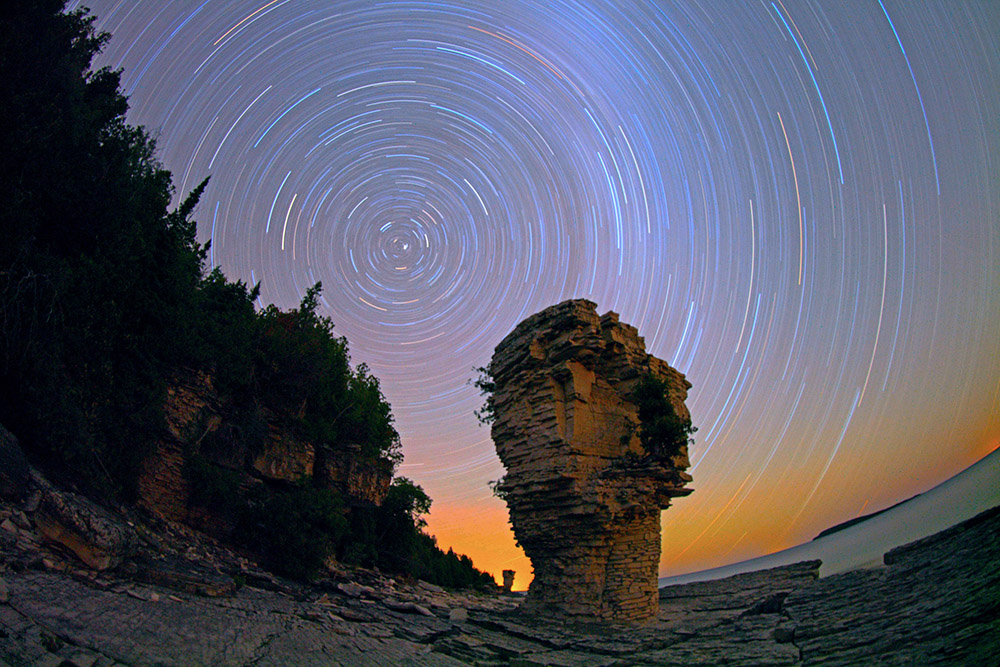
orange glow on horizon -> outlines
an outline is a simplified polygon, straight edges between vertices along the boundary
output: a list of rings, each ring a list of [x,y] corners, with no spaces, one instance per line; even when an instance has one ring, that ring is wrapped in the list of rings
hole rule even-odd
[[[893,488],[887,488],[883,497],[857,498],[856,507],[842,515],[842,508],[828,500],[839,492],[831,489],[817,494],[818,501],[830,509],[816,513],[811,521],[790,527],[788,522],[801,501],[808,473],[797,471],[789,472],[782,487],[769,492],[768,508],[754,507],[741,503],[747,479],[734,480],[731,493],[707,495],[701,503],[697,494],[678,500],[662,516],[662,546],[659,576],[671,576],[722,566],[773,553],[810,541],[822,530],[846,520],[882,509],[927,490],[943,480],[932,481],[940,471],[928,470],[907,480],[899,479]],[[485,508],[459,503],[436,502],[428,520],[427,532],[435,536],[441,549],[453,548],[457,553],[468,555],[478,569],[489,572],[500,585],[504,569],[516,570],[513,591],[526,591],[534,575],[530,561],[516,544],[508,520],[507,508],[495,497]],[[955,474],[1000,448],[1000,436],[987,433],[961,457],[951,474]],[[704,482],[720,487],[730,484],[728,480],[712,480],[710,475],[703,475]]]
[[[516,544],[508,520],[507,509],[501,501],[495,500],[485,509],[456,504],[436,503],[427,519],[427,532],[437,538],[439,546],[443,549],[453,548],[456,553],[468,555],[477,568],[491,574],[498,584],[502,584],[502,571],[508,569],[516,571],[513,591],[525,591],[534,576],[530,561]]]
[[[695,493],[677,500],[663,513],[659,576],[672,576],[727,565],[780,551],[813,540],[820,532],[841,522],[884,509],[934,487],[1000,448],[1000,429],[993,414],[985,414],[976,422],[967,425],[959,441],[952,423],[937,421],[930,430],[925,425],[904,423],[882,429],[878,436],[897,440],[913,450],[917,443],[950,442],[947,454],[934,459],[926,457],[901,457],[891,452],[880,455],[863,447],[857,447],[864,457],[845,458],[830,467],[837,475],[817,486],[814,468],[824,462],[821,456],[802,456],[771,464],[770,479],[751,468],[729,470],[707,456],[693,472]],[[435,500],[426,531],[436,537],[441,548],[470,556],[476,567],[491,574],[499,585],[505,568],[516,571],[514,590],[526,591],[533,577],[532,565],[514,539],[504,502],[495,497],[470,503],[469,498],[450,499],[444,489],[429,489]],[[853,474],[860,479],[856,485],[845,485],[839,481]],[[881,480],[875,487],[860,480],[866,476]],[[921,438],[915,441],[909,430],[922,427]],[[717,443],[712,452],[722,451],[729,442]]]
[[[705,502],[698,503],[698,494],[676,501],[674,506],[664,512],[662,520],[662,546],[659,576],[671,576],[722,566],[773,553],[810,541],[822,530],[846,520],[882,509],[927,490],[941,481],[929,470],[906,481],[899,479],[895,488],[887,489],[884,497],[858,498],[854,509],[843,515],[827,498],[836,494],[836,490],[818,494],[820,502],[830,510],[818,512],[811,521],[790,528],[788,523],[803,495],[805,473],[790,472],[782,488],[771,490],[768,500],[769,509],[744,505],[739,496],[745,492],[746,478],[736,480],[734,489],[727,495],[707,495]],[[468,555],[479,569],[490,573],[500,585],[504,569],[516,570],[514,591],[526,591],[534,575],[530,561],[516,544],[508,520],[507,509],[499,499],[493,499],[485,509],[460,503],[436,502],[428,520],[427,531],[436,537],[442,549],[452,548],[458,553]],[[1000,436],[987,434],[970,447],[951,474],[955,474],[1000,448]],[[713,480],[706,474],[704,482],[724,487],[729,480]],[[735,504],[740,506],[725,514]]]

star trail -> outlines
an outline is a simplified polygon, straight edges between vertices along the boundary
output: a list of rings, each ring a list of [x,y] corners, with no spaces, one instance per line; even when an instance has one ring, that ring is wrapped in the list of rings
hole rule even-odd
[[[527,584],[531,569],[514,544],[503,505],[486,486],[503,473],[486,430],[473,417],[482,400],[468,382],[499,341],[524,317],[567,298],[586,297],[640,329],[650,351],[684,372],[694,385],[688,403],[698,430],[692,456],[695,493],[665,513],[662,574],[674,574],[752,557],[810,539],[823,528],[924,491],[1000,446],[1000,6],[993,2],[791,2],[623,2],[219,0],[162,3],[92,0],[99,28],[114,35],[97,64],[122,69],[130,121],[150,128],[180,197],[211,175],[197,214],[200,238],[229,277],[262,283],[261,301],[291,308],[317,280],[324,284],[323,308],[350,343],[353,360],[371,366],[393,407],[406,458],[399,472],[422,485],[435,500],[428,526],[443,547],[470,554],[484,570],[517,569],[519,588]]]

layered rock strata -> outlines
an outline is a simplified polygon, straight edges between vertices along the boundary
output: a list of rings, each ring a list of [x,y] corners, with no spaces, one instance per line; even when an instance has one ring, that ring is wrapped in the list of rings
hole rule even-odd
[[[14,532],[18,522],[22,528],[35,527],[39,538],[71,553],[93,570],[114,569],[135,553],[138,537],[135,529],[119,516],[79,494],[60,490],[52,485],[43,475],[29,465],[16,437],[0,425],[0,463],[8,466],[0,469],[0,482],[0,498],[16,501],[24,497],[23,510],[16,515],[17,523],[5,522],[0,525],[0,529]],[[5,559],[0,558],[0,570]],[[31,520],[25,512],[31,512]]]
[[[691,420],[684,402],[690,385],[681,373],[646,352],[643,339],[613,311],[599,317],[594,302],[573,299],[547,309],[523,321],[496,348],[489,369],[494,384],[492,437],[507,473],[496,489],[507,502],[515,535],[535,569],[525,607],[577,617],[632,621],[654,617],[658,611],[657,572],[660,550],[660,513],[674,498],[690,494],[686,445],[674,456],[660,456],[645,450],[640,440],[638,410],[631,397],[640,380],[648,375],[665,382],[669,402],[679,418]]]
[[[192,502],[192,489],[185,473],[185,466],[193,452],[198,452],[213,469],[239,476],[241,487],[264,484],[280,488],[308,481],[319,487],[336,490],[348,505],[369,504],[380,505],[388,492],[392,476],[391,466],[385,461],[369,461],[362,456],[360,445],[338,444],[337,448],[319,447],[296,436],[290,428],[277,426],[278,419],[266,419],[267,432],[260,448],[252,453],[204,448],[204,441],[228,426],[223,416],[227,405],[214,387],[210,374],[191,372],[174,378],[168,389],[164,409],[167,433],[155,446],[153,454],[145,459],[137,481],[138,505],[166,519],[183,522],[212,533],[224,533],[231,529],[226,518]]]

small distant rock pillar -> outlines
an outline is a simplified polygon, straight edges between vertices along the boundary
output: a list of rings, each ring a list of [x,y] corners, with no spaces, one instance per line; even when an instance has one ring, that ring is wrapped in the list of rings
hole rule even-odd
[[[502,570],[503,582],[503,588],[505,592],[511,592],[515,577],[515,570]]]
[[[622,323],[613,311],[599,317],[594,302],[571,299],[523,320],[497,347],[489,366],[494,383],[492,439],[508,472],[497,489],[507,502],[515,536],[534,566],[534,577],[524,607],[570,617],[622,621],[642,621],[658,614],[657,572],[660,553],[660,513],[674,498],[691,494],[686,446],[668,458],[645,451],[638,436],[638,410],[630,398],[641,378],[650,375],[665,382],[669,403],[680,418],[691,419],[684,403],[690,385],[681,373],[647,353],[635,327]]]

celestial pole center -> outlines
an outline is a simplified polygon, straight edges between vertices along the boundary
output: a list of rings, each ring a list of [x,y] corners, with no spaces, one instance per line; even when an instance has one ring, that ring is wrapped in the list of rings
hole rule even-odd
[[[943,480],[1000,445],[1000,93],[1000,4],[988,2],[623,2],[220,0],[156,3],[92,0],[99,27],[113,35],[97,64],[122,68],[130,121],[150,128],[180,197],[211,175],[197,214],[200,240],[212,242],[209,260],[231,277],[262,283],[261,302],[292,308],[318,280],[324,285],[322,308],[349,342],[354,363],[368,363],[393,407],[406,459],[400,470],[435,498],[428,529],[498,577],[503,568],[517,569],[520,588],[531,576],[487,483],[504,474],[488,434],[472,414],[482,401],[469,382],[500,340],[524,317],[567,298],[588,298],[637,327],[650,352],[684,372],[693,386],[688,404],[698,430],[692,454],[695,493],[665,514],[662,572],[672,574],[751,557],[809,539],[830,524],[892,504]]]

